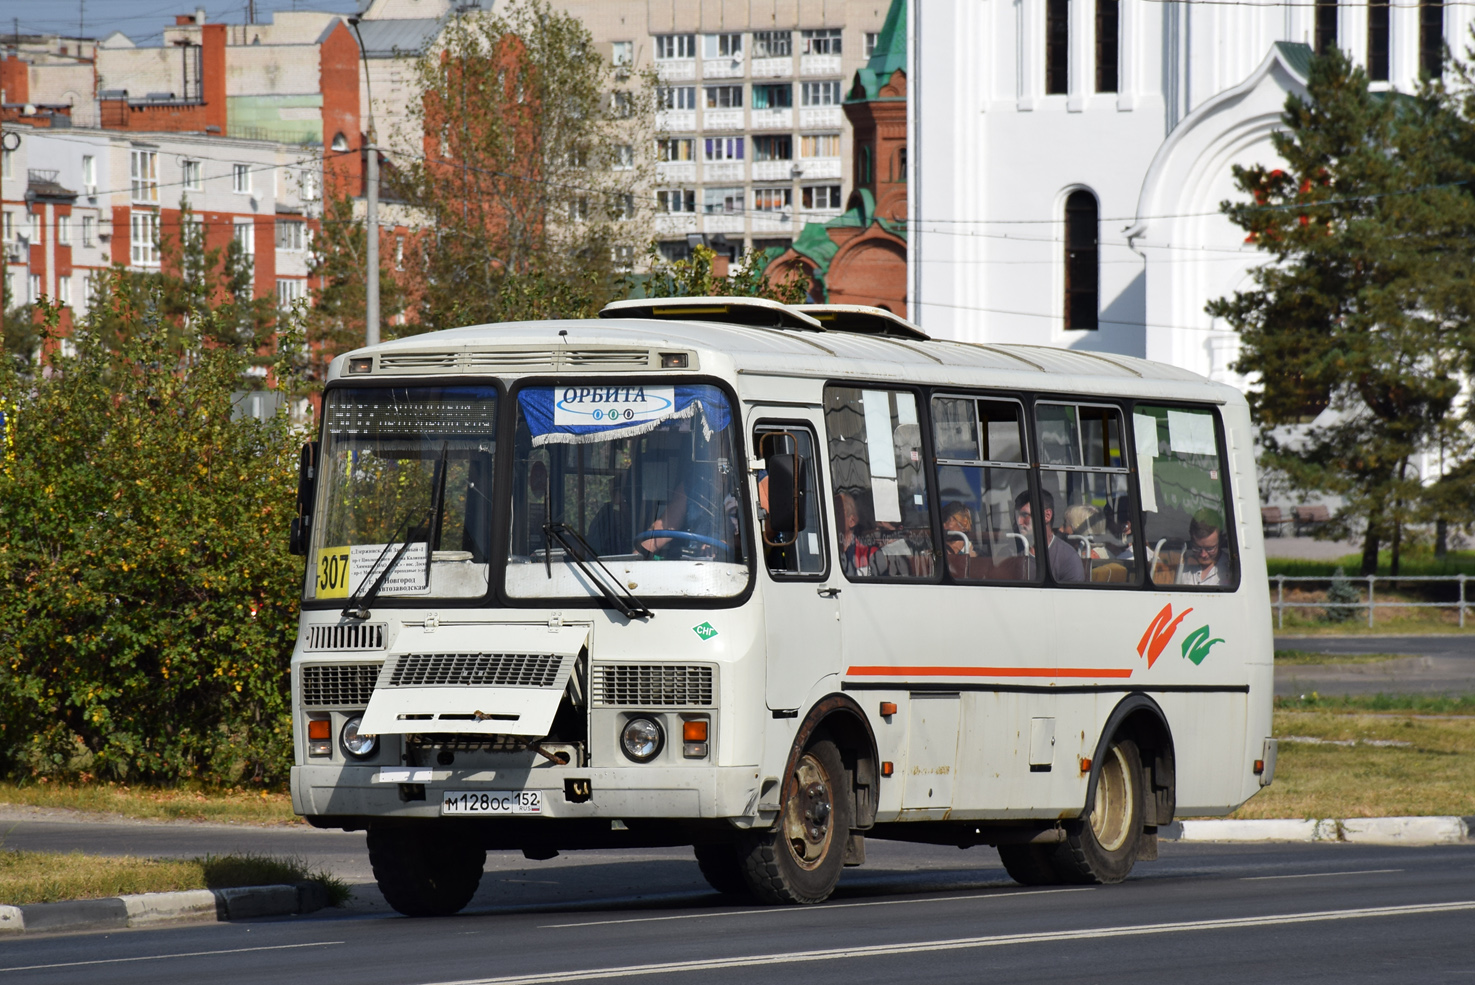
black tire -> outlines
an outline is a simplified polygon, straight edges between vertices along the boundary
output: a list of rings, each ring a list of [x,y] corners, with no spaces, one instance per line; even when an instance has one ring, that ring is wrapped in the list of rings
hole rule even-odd
[[[744,841],[743,872],[753,895],[764,903],[803,904],[822,902],[831,895],[840,878],[853,817],[853,800],[845,768],[837,747],[828,739],[814,739],[797,760],[794,771],[786,778],[780,814],[771,829],[750,832]]]
[[[1022,844],[1005,844],[998,846],[997,850],[1005,869],[1011,878],[1022,885],[1029,886],[1055,885],[1062,882],[1062,878],[1054,863],[1054,856],[1058,845]]]
[[[694,852],[702,876],[714,890],[725,895],[747,899],[752,899],[752,892],[744,873],[744,853],[735,845],[729,842],[711,844],[694,845]]]
[[[369,827],[367,834],[369,857],[378,887],[388,903],[401,914],[414,917],[452,915],[465,907],[477,890],[486,858],[485,850],[467,839],[426,826],[406,827]]]
[[[1054,866],[1062,882],[1080,884],[1110,884],[1125,881],[1138,856],[1143,836],[1144,818],[1143,773],[1139,751],[1134,741],[1126,738],[1114,738],[1100,766],[1094,799],[1086,816],[1066,824],[1066,840],[1057,847],[1053,855]]]

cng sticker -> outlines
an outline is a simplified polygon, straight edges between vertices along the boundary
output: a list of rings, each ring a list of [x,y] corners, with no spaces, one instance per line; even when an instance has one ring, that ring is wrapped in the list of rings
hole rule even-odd
[[[704,641],[708,640],[718,634],[716,629],[708,621],[693,627],[693,631]]]

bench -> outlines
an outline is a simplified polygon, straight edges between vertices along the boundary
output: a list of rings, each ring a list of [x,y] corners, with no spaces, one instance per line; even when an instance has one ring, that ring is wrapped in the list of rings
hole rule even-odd
[[[1267,536],[1283,536],[1285,525],[1292,521],[1283,514],[1281,508],[1274,506],[1261,506],[1262,528]]]
[[[1296,536],[1301,536],[1305,531],[1314,529],[1329,522],[1331,518],[1329,508],[1322,504],[1294,506],[1293,515],[1294,532]]]

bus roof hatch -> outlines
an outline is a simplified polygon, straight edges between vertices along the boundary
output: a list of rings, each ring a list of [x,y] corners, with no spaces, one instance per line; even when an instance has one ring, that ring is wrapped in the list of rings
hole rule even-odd
[[[826,327],[801,309],[763,298],[718,296],[634,299],[608,303],[599,313],[599,317],[608,319],[625,318],[696,321],[710,321],[770,328],[824,331]]]
[[[915,324],[883,308],[864,305],[838,304],[803,304],[790,307],[816,319],[829,331],[833,331],[923,341],[929,341],[930,337]]]

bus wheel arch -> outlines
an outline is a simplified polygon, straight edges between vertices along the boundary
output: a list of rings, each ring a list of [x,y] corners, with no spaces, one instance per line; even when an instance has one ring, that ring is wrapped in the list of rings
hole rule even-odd
[[[1173,822],[1176,805],[1176,773],[1174,743],[1166,717],[1158,703],[1146,694],[1135,693],[1127,696],[1113,709],[1097,741],[1085,798],[1085,810],[1089,811],[1095,799],[1101,770],[1113,741],[1119,736],[1131,739],[1139,752],[1143,773],[1144,806],[1143,823],[1151,829]]]
[[[800,723],[786,765],[785,776],[791,775],[802,752],[816,736],[829,738],[836,746],[849,776],[854,806],[852,813],[853,827],[861,831],[872,827],[875,819],[879,791],[880,767],[874,732],[864,712],[854,699],[844,693],[833,693],[816,702]]]

